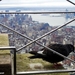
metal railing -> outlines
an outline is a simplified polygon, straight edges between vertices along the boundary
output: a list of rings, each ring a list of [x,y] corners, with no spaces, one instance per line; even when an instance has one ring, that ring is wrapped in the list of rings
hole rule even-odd
[[[10,52],[12,51],[13,53],[14,54],[10,53],[11,55],[11,71],[12,75],[16,75],[16,48],[14,46],[8,47],[10,46],[6,47],[0,47],[0,50],[10,50]]]
[[[13,12],[0,12],[0,14],[62,14],[66,13],[64,14],[69,13],[75,13],[75,11],[54,11],[56,12],[52,11],[26,11],[22,12],[24,11],[20,12],[15,12],[11,11]]]
[[[73,5],[75,5],[75,3],[69,0],[66,0],[69,2]]]
[[[75,18],[71,20],[63,25],[60,26],[47,33],[40,37],[34,40],[30,38],[25,35],[22,34],[17,31],[16,31],[9,27],[5,25],[1,24],[0,25],[1,26],[2,26],[16,33],[25,38],[26,38],[31,41],[31,42],[24,46],[18,49],[18,52],[19,51],[24,48],[35,42],[36,43],[41,46],[46,48],[51,51],[61,56],[70,60],[75,63],[75,61],[71,60],[70,58],[66,57],[63,55],[45,46],[37,42],[37,40],[38,40],[52,33],[65,26],[74,21],[75,21]],[[30,74],[38,74],[51,73],[55,73],[68,72],[75,72],[75,69],[69,70],[55,70],[41,71],[35,71],[21,72],[17,72],[16,74],[16,52],[17,52],[15,49],[14,52],[14,71],[13,69],[14,75],[18,74],[16,75],[23,75],[27,74],[25,75]],[[62,13],[75,13],[75,12],[4,12],[0,13],[1,14],[48,14],[51,13],[49,14],[53,13],[57,13],[55,14]],[[3,47],[3,49],[4,49],[4,48]],[[7,49],[7,48],[6,47],[6,49]]]
[[[69,70],[48,70],[44,71],[46,70],[42,71],[34,71],[22,72],[17,72],[17,75],[24,75],[37,74],[43,74],[56,73],[64,73],[71,72],[75,72],[75,69],[71,69]]]

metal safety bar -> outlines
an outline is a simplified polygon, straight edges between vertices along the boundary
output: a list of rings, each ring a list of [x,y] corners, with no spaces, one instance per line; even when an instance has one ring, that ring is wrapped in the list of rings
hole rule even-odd
[[[45,70],[39,71],[33,71],[21,72],[17,72],[17,75],[24,75],[37,74],[42,74],[55,73],[64,73],[71,72],[75,72],[75,69],[70,69],[72,70],[47,70],[43,71]]]
[[[14,46],[10,46],[8,47],[0,47],[0,50],[12,50],[13,52],[13,54],[11,53],[10,52],[11,56],[13,56],[13,61],[11,63],[12,75],[16,75],[16,48]]]
[[[13,12],[9,11],[11,12],[0,12],[0,14],[57,14],[61,13],[59,14],[68,13],[75,13],[75,11],[70,11],[72,12],[68,11],[63,11],[65,12],[61,11],[54,11],[56,12],[48,11],[25,11],[17,12]]]
[[[69,0],[66,0],[69,2],[74,5],[75,5],[75,3]]]

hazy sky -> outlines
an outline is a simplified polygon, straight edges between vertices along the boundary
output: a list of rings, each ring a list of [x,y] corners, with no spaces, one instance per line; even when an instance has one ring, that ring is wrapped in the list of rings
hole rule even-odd
[[[75,6],[65,0],[3,0],[1,1],[0,2],[0,7],[9,7],[22,6],[20,7],[24,6],[27,7],[25,6],[30,7],[41,7],[39,6],[43,7],[43,6],[47,7],[51,6],[49,7],[54,6],[63,6],[61,7],[68,6]],[[71,1],[75,2],[75,0],[71,0]]]

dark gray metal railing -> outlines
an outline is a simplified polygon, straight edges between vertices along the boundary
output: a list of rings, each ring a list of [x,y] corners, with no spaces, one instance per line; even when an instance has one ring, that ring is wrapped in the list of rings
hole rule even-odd
[[[75,63],[75,61],[71,60],[70,58],[66,57],[63,55],[45,46],[37,42],[37,40],[38,40],[44,37],[49,34],[54,33],[52,32],[56,31],[61,28],[65,26],[74,21],[75,21],[75,18],[71,20],[63,25],[60,26],[49,32],[38,38],[34,40],[28,37],[27,36],[20,33],[5,25],[1,24],[0,25],[1,26],[2,26],[20,35],[23,37],[24,37],[31,41],[31,42],[24,46],[18,49],[18,52],[19,51],[24,48],[35,42],[36,43],[41,46],[46,48],[51,51],[61,56],[70,60]],[[71,70],[55,70],[41,71],[35,71],[21,72],[17,72],[16,74],[16,52],[17,52],[15,49],[14,52],[14,70],[13,71],[14,75],[17,75],[15,74],[19,75],[23,75],[27,74],[25,75],[30,74],[38,74],[51,73],[55,73],[68,72],[75,72],[75,69]],[[0,14],[45,14],[56,13],[54,14],[63,13],[75,13],[75,12],[1,12]],[[3,49],[4,49],[4,48],[3,47]]]
[[[54,11],[56,12],[52,11],[29,11],[19,12],[15,12],[11,11],[13,12],[0,12],[0,14],[62,14],[66,13],[64,14],[69,13],[75,13],[75,11]]]
[[[75,3],[69,0],[66,0],[69,2],[73,5],[75,5]]]

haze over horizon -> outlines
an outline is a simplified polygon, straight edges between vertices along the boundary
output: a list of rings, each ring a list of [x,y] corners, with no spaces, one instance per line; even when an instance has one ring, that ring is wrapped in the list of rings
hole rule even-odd
[[[7,7],[75,7],[75,6],[68,2],[69,1],[63,0],[3,0],[1,1],[0,2],[0,8]],[[75,2],[75,0],[71,0],[74,2]]]

